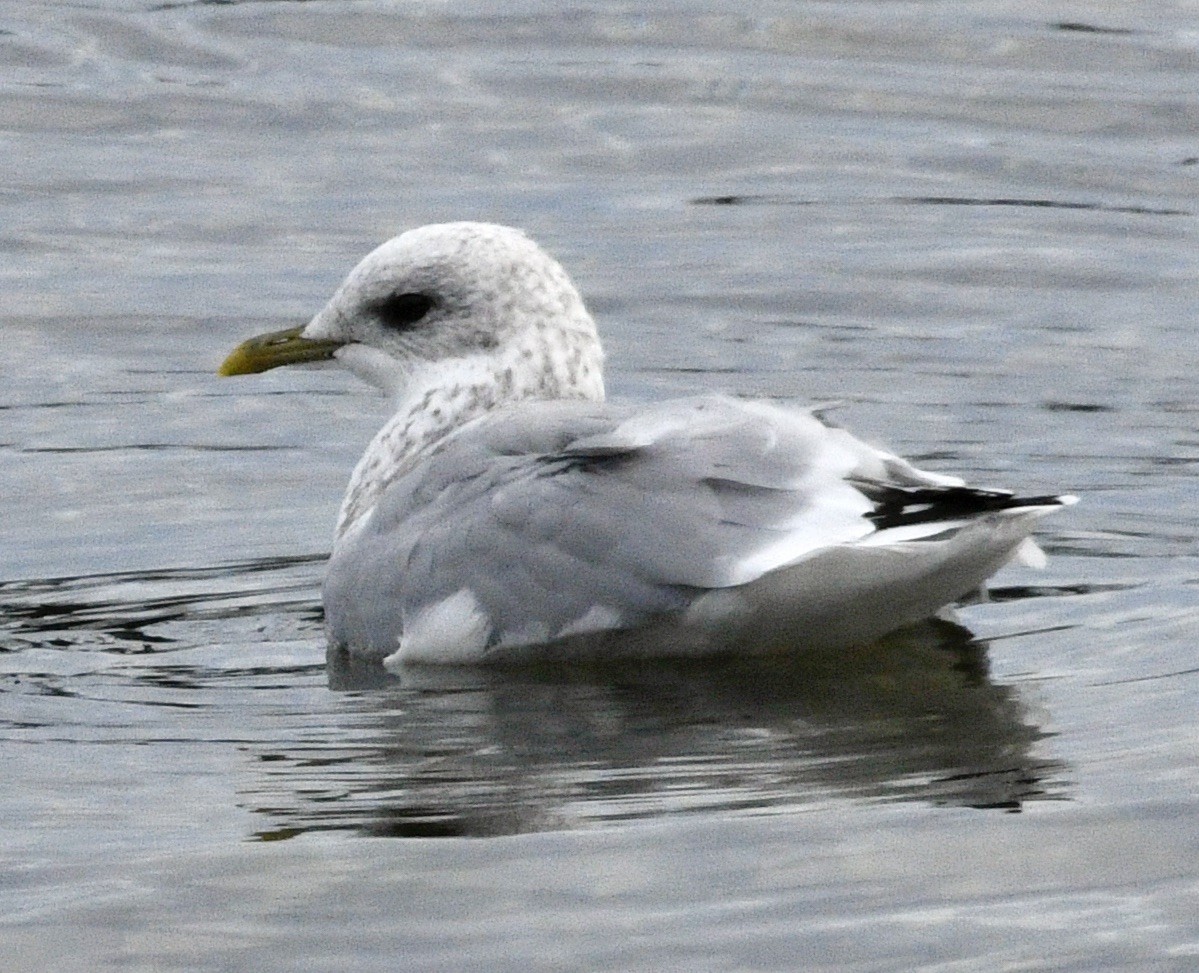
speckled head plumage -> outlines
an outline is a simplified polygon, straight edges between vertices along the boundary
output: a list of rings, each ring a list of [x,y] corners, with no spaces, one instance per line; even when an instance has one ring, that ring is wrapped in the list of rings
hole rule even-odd
[[[542,397],[578,397],[570,384],[597,380],[603,357],[594,325],[578,292],[561,266],[519,230],[492,224],[461,222],[423,226],[388,240],[361,260],[326,305],[301,332],[305,340],[341,344],[334,357],[363,379],[400,398],[412,375],[428,366],[455,361],[493,362],[501,374],[515,370],[511,385]],[[573,375],[559,368],[573,357],[577,366]],[[547,377],[561,371],[557,381],[546,384]]]

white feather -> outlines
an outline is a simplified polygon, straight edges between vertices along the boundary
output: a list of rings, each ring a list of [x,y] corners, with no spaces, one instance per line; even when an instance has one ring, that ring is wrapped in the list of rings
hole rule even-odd
[[[490,621],[471,591],[463,589],[452,596],[422,609],[405,624],[398,651],[385,659],[383,663],[389,667],[415,663],[433,663],[468,664],[482,659],[492,628]]]

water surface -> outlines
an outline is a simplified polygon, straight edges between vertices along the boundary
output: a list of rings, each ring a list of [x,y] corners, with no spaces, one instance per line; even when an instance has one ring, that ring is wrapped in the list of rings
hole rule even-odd
[[[0,563],[3,886],[0,932],[8,969],[838,969],[1190,969],[1199,955],[1199,682],[1196,542],[1199,107],[1192,19],[1173,5],[952,3],[728,4],[695,0],[651,8],[309,2],[0,4],[4,379],[0,400],[0,484],[7,506]],[[392,684],[325,668],[318,589],[337,504],[351,467],[384,413],[373,393],[330,371],[217,380],[214,366],[242,336],[305,320],[367,249],[409,225],[464,217],[523,225],[567,265],[601,322],[614,395],[637,398],[707,389],[836,404],[838,421],[933,468],[1028,492],[1070,490],[1084,502],[1044,522],[1047,570],[1005,569],[987,601],[841,658],[509,672],[415,672]]]

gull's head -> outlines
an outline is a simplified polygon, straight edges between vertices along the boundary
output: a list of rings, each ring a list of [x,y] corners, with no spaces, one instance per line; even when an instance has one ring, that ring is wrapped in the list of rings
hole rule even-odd
[[[360,261],[322,310],[304,327],[255,337],[239,346],[220,367],[223,375],[250,374],[282,365],[335,361],[392,396],[402,397],[417,379],[478,374],[512,389],[515,396],[602,398],[602,354],[593,324],[579,294],[562,267],[520,231],[499,225],[459,222],[420,227],[388,240]]]

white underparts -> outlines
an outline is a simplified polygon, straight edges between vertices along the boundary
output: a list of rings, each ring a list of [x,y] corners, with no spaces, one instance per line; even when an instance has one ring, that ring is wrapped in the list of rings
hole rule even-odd
[[[1042,570],[1047,566],[1048,560],[1044,552],[1032,538],[1028,537],[1023,540],[1017,548],[1013,557],[1014,561],[1027,567]]]
[[[414,663],[436,663],[467,664],[478,661],[482,658],[492,631],[490,620],[471,591],[462,589],[450,597],[421,609],[411,619],[406,620],[398,651],[384,659],[384,666],[393,667]]]

